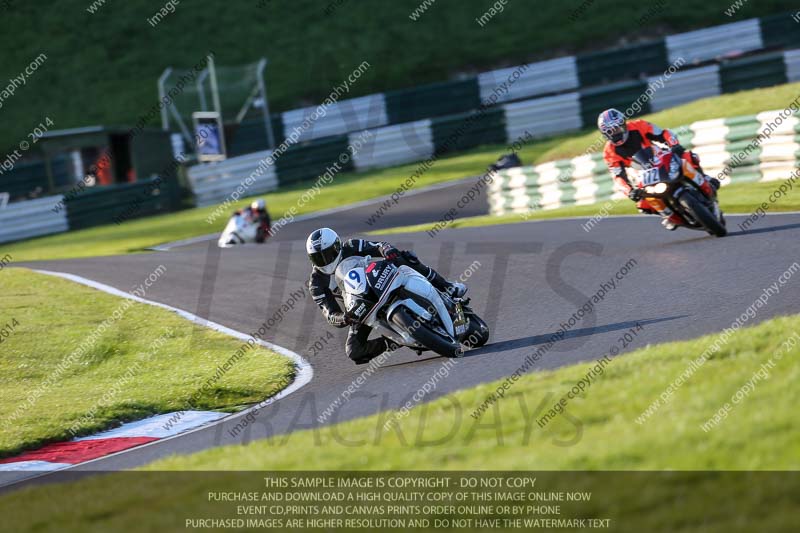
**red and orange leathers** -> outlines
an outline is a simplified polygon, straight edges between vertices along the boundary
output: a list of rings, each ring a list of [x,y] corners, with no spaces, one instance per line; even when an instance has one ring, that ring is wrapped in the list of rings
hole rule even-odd
[[[652,147],[655,140],[671,147],[678,145],[679,141],[672,133],[644,120],[632,120],[627,123],[629,134],[627,140],[619,146],[607,141],[604,151],[604,159],[615,181],[627,195],[634,186],[628,178],[627,170],[631,165],[633,156],[642,149]],[[703,174],[698,171],[692,152],[686,151],[683,155],[685,175],[694,180],[709,197],[713,196],[713,190]],[[660,200],[653,198],[646,198],[636,203],[638,208],[647,211],[655,211],[665,216],[672,215],[671,210]]]

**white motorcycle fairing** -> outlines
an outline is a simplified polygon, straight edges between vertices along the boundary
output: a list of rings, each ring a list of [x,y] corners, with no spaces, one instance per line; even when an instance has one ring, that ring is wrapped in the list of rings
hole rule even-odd
[[[453,321],[440,294],[426,278],[411,268],[403,265],[398,267],[381,296],[364,318],[361,323],[377,330],[380,334],[391,337],[398,335],[403,339],[404,344],[413,346],[417,343],[408,332],[391,327],[391,316],[401,306],[406,308],[415,316],[427,322],[433,318],[430,311],[431,306],[444,329],[443,333],[452,339],[456,338]],[[370,257],[355,256],[343,260],[336,269],[335,276],[343,297],[345,308],[349,310],[355,305],[354,297],[362,294],[365,290],[365,269],[371,261]],[[385,314],[386,320],[378,319],[378,312],[391,300],[393,295],[401,288],[420,297],[431,304],[430,309],[425,309],[416,301],[410,298],[402,298],[391,303]]]
[[[218,240],[218,246],[221,248],[226,248],[247,243],[255,243],[258,229],[258,224],[248,219],[243,215],[235,215],[230,218]]]

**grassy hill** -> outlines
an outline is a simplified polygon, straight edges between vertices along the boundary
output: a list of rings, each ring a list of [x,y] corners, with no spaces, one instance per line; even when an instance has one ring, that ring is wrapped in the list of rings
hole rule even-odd
[[[0,78],[3,87],[42,52],[48,57],[43,66],[0,107],[0,146],[4,154],[47,115],[58,129],[93,124],[131,124],[157,101],[156,79],[168,65],[189,68],[213,49],[219,64],[244,64],[265,56],[270,59],[268,89],[274,112],[320,101],[363,60],[373,65],[355,85],[352,96],[442,80],[494,67],[606,47],[637,39],[789,10],[797,4],[792,0],[761,0],[747,3],[732,19],[724,14],[731,0],[710,0],[699,4],[692,0],[674,0],[661,11],[637,1],[508,2],[503,10],[482,27],[476,22],[494,2],[490,0],[437,0],[414,22],[409,15],[420,6],[420,0],[363,0],[261,0],[221,3],[210,0],[171,2],[176,8],[154,27],[148,21],[165,2],[102,0],[47,0],[36,2],[9,0],[0,4],[0,45],[3,51]],[[637,27],[634,21],[652,11],[650,27]]]

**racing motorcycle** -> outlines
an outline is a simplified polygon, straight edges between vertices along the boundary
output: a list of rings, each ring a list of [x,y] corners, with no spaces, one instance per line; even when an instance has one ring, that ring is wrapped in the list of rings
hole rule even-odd
[[[686,160],[669,150],[648,147],[641,150],[633,156],[633,161],[639,166],[639,188],[644,190],[646,199],[653,204],[664,203],[681,218],[684,227],[708,232],[711,236],[722,237],[727,236],[726,222],[716,197],[707,197],[695,180],[702,178],[699,172]]]
[[[243,214],[234,214],[229,220],[218,240],[218,246],[221,248],[226,248],[238,245],[257,242],[257,238],[259,226],[258,222],[251,219]]]
[[[445,357],[461,357],[464,353],[462,344],[471,348],[483,346],[489,339],[489,327],[468,305],[469,299],[454,298],[435,289],[426,278],[408,266],[395,264],[386,260],[360,256],[345,258],[338,266],[335,273],[335,282],[340,289],[346,315],[353,324],[366,325],[385,337],[420,354],[424,351],[431,350]]]

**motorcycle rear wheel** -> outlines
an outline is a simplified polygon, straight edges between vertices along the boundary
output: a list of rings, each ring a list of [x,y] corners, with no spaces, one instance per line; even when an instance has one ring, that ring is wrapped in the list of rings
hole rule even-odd
[[[681,206],[689,212],[691,216],[705,228],[707,232],[716,237],[723,237],[727,235],[727,229],[697,197],[695,192],[688,190],[682,194],[678,200]]]
[[[398,308],[393,314],[391,318],[392,322],[407,332],[421,345],[445,357],[452,358],[462,357],[463,353],[463,349],[459,342],[452,342],[446,339],[434,331],[428,326],[415,318],[407,311],[402,308]]]

